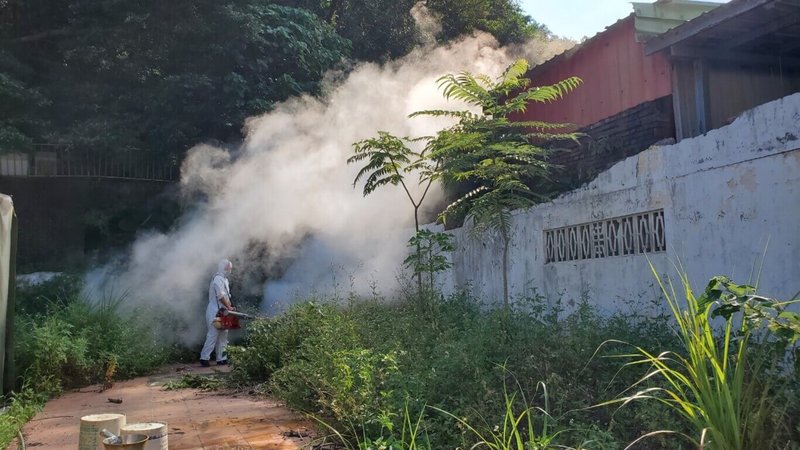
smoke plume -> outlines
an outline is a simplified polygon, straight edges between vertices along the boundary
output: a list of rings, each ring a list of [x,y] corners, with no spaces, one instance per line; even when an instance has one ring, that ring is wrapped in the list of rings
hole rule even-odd
[[[267,114],[249,119],[246,125],[246,139],[241,147],[232,151],[201,144],[190,150],[183,164],[180,187],[184,200],[191,202],[191,210],[171,232],[146,234],[137,240],[120,268],[102,267],[88,276],[97,291],[99,280],[125,290],[138,301],[170,305],[175,312],[184,311],[190,323],[201,322],[209,279],[221,257],[234,260],[234,275],[249,272],[279,275],[280,279],[243,279],[233,276],[233,298],[245,290],[262,294],[264,312],[276,311],[295,298],[313,294],[381,292],[388,295],[395,286],[407,251],[406,243],[413,233],[413,208],[400,187],[387,186],[364,198],[360,185],[353,187],[353,180],[360,166],[346,164],[355,141],[375,136],[380,129],[401,136],[431,135],[447,123],[427,118],[408,119],[410,113],[424,109],[462,109],[464,105],[445,102],[435,80],[446,73],[467,71],[497,76],[515,57],[486,34],[477,34],[446,46],[424,46],[399,60],[383,64],[362,64],[345,75],[331,76],[323,98],[301,97],[284,102]],[[539,49],[538,61],[551,55],[546,49]],[[426,21],[426,30],[436,32],[432,22]],[[204,327],[197,326],[196,334],[204,333]],[[435,203],[438,191],[427,202]]]

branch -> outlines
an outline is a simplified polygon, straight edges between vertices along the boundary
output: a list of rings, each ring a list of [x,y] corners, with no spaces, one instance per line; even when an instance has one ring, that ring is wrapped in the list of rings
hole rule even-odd
[[[399,173],[397,169],[397,165],[391,155],[387,156],[392,164],[393,169],[399,178],[400,183],[407,195],[415,209],[418,207],[418,206],[410,192],[406,186],[404,182],[404,177]]]
[[[427,194],[428,191],[434,179],[429,177],[428,179],[428,183],[424,190],[424,191],[419,201],[420,203],[421,204]],[[435,166],[434,171],[438,170],[439,165],[438,161]]]

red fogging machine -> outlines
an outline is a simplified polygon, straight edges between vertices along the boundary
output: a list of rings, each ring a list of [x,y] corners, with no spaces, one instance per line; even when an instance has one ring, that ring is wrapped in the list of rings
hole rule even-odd
[[[249,320],[255,318],[248,314],[235,311],[231,311],[223,307],[221,307],[212,323],[215,328],[220,330],[241,329],[240,320]]]

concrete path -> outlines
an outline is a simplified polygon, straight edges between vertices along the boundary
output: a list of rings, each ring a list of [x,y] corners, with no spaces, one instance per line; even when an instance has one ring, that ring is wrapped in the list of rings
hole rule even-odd
[[[230,371],[226,366],[205,368],[198,366],[177,365],[166,368],[163,374],[114,383],[111,389],[99,393],[99,386],[84,388],[76,392],[69,392],[53,400],[22,429],[28,449],[76,449],[79,441],[80,420],[84,415],[110,413],[124,414],[128,424],[147,422],[166,422],[168,429],[169,450],[199,449],[230,450],[269,449],[294,450],[309,444],[311,423],[274,401],[256,399],[246,394],[222,394],[218,392],[202,392],[195,389],[163,390],[163,385],[168,381],[180,379],[183,374],[205,374]],[[123,400],[120,404],[110,403],[109,398]],[[8,449],[16,449],[16,442],[12,442]]]

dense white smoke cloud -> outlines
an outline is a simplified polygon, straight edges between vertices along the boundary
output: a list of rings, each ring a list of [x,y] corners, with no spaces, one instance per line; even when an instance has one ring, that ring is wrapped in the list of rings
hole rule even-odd
[[[401,188],[389,186],[363,198],[360,185],[354,189],[352,182],[359,166],[346,164],[355,141],[374,136],[380,129],[401,136],[429,135],[446,124],[427,118],[408,119],[410,113],[423,109],[464,108],[444,101],[434,81],[444,74],[466,70],[496,76],[515,58],[487,35],[475,35],[448,46],[420,48],[400,60],[381,65],[364,64],[327,85],[325,98],[300,97],[278,105],[273,112],[248,120],[246,142],[231,155],[230,151],[202,144],[190,150],[183,165],[181,185],[183,197],[194,202],[192,210],[170,233],[144,235],[137,240],[121,271],[112,277],[107,267],[88,278],[101,279],[131,293],[129,298],[169,305],[176,311],[185,311],[188,320],[201,322],[208,282],[218,260],[227,256],[238,265],[233,272],[259,265],[265,272],[280,272],[283,278],[263,284],[264,310],[275,311],[274,307],[311,293],[372,292],[376,286],[385,295],[397,285],[396,277],[406,254],[406,242],[413,232],[413,209]],[[438,191],[434,190],[428,204],[434,204]],[[546,49],[540,49],[539,61],[548,55]],[[242,287],[233,285],[234,298]],[[196,334],[204,333],[204,326],[197,326]]]

